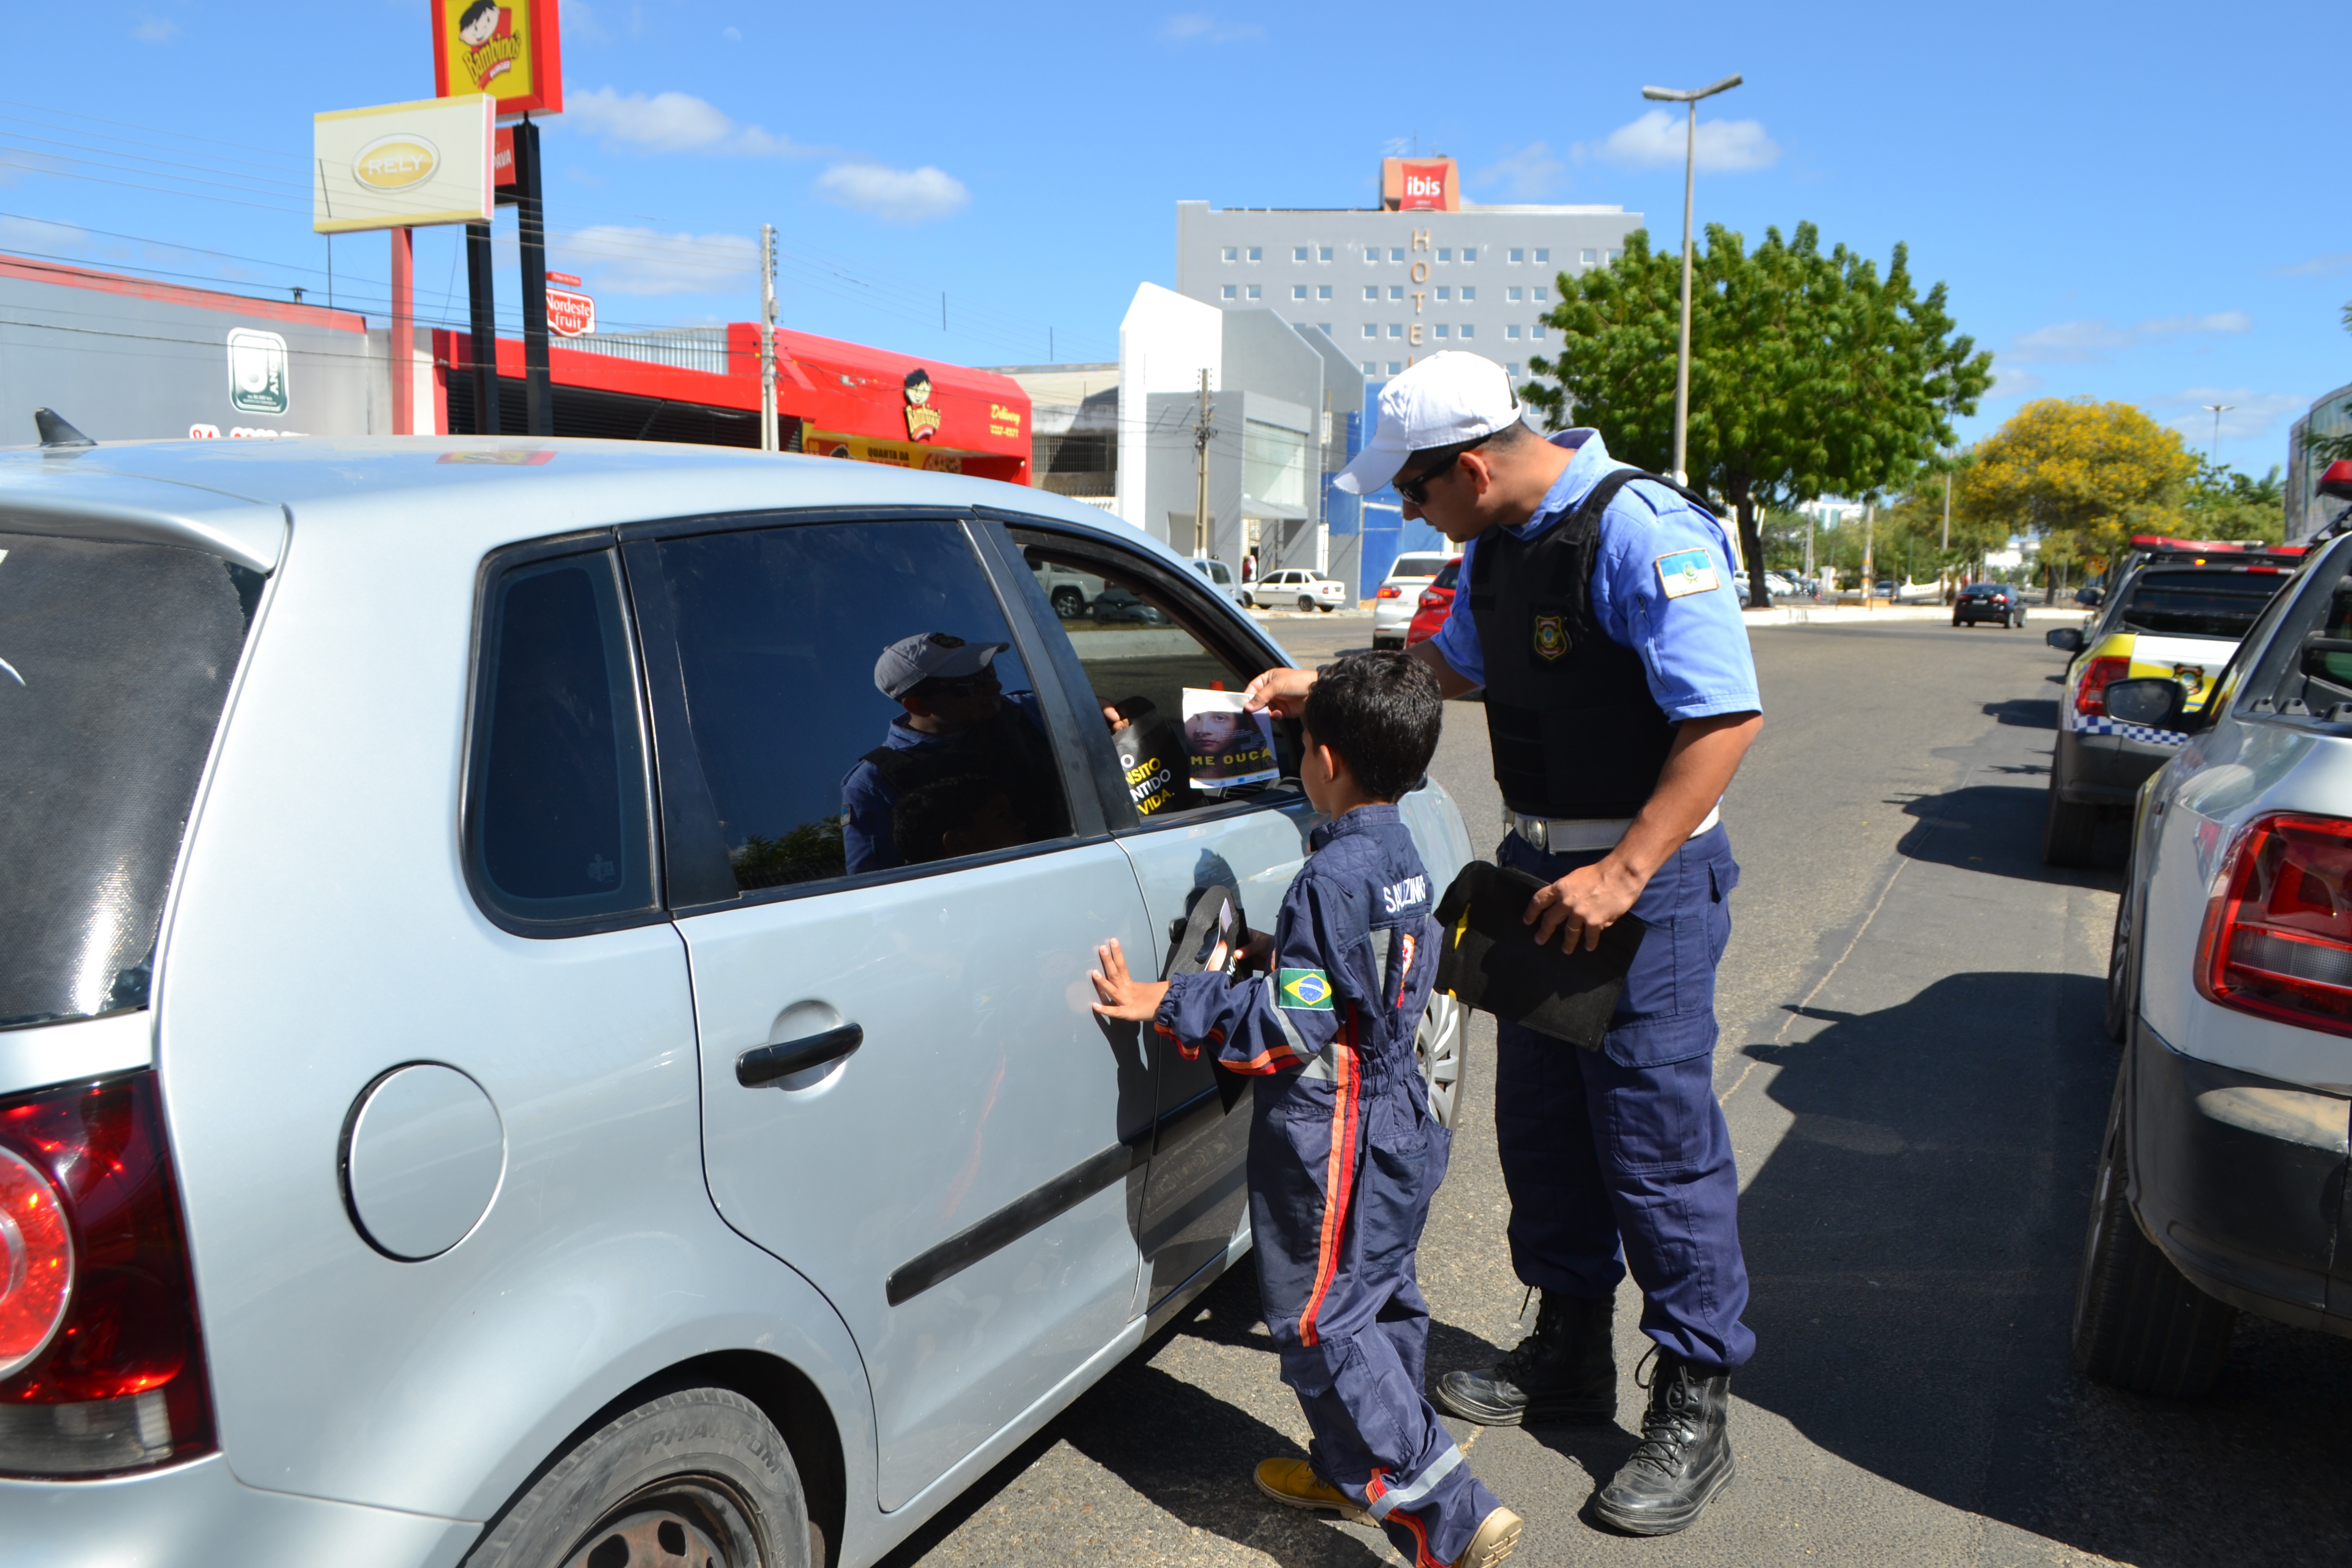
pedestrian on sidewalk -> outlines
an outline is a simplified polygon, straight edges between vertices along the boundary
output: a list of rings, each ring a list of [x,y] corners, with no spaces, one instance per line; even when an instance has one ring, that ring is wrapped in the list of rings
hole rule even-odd
[[[1493,1568],[1512,1553],[1523,1524],[1478,1481],[1423,1394],[1428,1312],[1416,1283],[1417,1244],[1449,1156],[1450,1136],[1430,1110],[1412,1042],[1434,983],[1437,931],[1429,879],[1394,802],[1424,774],[1443,722],[1439,684],[1418,663],[1393,652],[1356,656],[1333,664],[1304,704],[1300,780],[1311,804],[1328,816],[1284,901],[1273,936],[1250,935],[1242,955],[1255,975],[1228,977],[1222,965],[1158,984],[1133,980],[1115,939],[1098,949],[1097,1013],[1153,1025],[1189,1060],[1207,1046],[1230,1070],[1256,1077],[1246,1171],[1262,1302],[1285,1380],[1298,1395],[1314,1437],[1307,1461],[1269,1458],[1255,1468],[1257,1489],[1284,1505],[1372,1520],[1416,1568]]]
[[[1595,429],[1534,434],[1500,365],[1450,351],[1423,359],[1383,387],[1375,438],[1335,482],[1360,494],[1393,481],[1407,519],[1423,518],[1464,549],[1457,595],[1439,633],[1411,650],[1453,698],[1483,687],[1496,774],[1511,824],[1496,857],[1545,880],[1526,911],[1539,941],[1597,947],[1601,931],[1631,913],[1648,927],[1601,1049],[1584,1052],[1507,1022],[1499,1025],[1496,1098],[1499,1158],[1512,1205],[1508,1239],[1517,1277],[1542,1298],[1534,1331],[1492,1368],[1446,1373],[1433,1396],[1451,1414],[1489,1426],[1541,1418],[1608,1421],[1616,1412],[1613,1294],[1629,1269],[1644,1297],[1641,1328],[1653,1342],[1642,1444],[1593,1500],[1597,1519],[1628,1533],[1664,1534],[1685,1528],[1731,1478],[1727,1379],[1752,1354],[1732,1147],[1712,1086],[1715,972],[1730,932],[1727,897],[1738,878],[1717,804],[1762,722],[1758,682],[1735,591],[1728,538],[1703,500],[1674,481],[1612,460]],[[1294,712],[1314,689],[1314,675],[1280,669],[1252,683],[1250,704]]]

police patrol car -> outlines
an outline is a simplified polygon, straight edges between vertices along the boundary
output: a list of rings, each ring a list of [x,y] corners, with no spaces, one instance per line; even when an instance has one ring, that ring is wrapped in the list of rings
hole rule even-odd
[[[2056,866],[2086,866],[2101,809],[2131,805],[2141,784],[2176,752],[2187,738],[2182,731],[2120,721],[2107,713],[2103,692],[2122,679],[2173,679],[2184,687],[2184,713],[2200,713],[2226,662],[2284,579],[2299,566],[2306,546],[2186,541],[2137,535],[2109,593],[2088,627],[2063,627],[2046,633],[2045,642],[2073,654],[2059,700],[2059,722],[2045,820],[2044,861]]]

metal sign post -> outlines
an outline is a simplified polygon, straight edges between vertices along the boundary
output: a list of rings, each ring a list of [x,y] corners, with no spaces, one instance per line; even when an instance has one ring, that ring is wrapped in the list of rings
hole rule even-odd
[[[470,314],[470,351],[475,435],[498,435],[500,427],[496,356],[494,271],[490,224],[476,222],[466,226]]]
[[[761,338],[761,450],[772,453],[780,450],[776,384],[775,329],[777,306],[774,284],[775,263],[774,226],[763,224],[761,230],[762,313]]]
[[[525,384],[525,434],[550,437],[555,433],[551,390],[541,149],[537,125],[527,117],[512,127],[521,274]]]

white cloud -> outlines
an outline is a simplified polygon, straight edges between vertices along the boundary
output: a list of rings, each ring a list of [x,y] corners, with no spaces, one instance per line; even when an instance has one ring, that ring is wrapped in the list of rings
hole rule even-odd
[[[89,244],[89,237],[79,227],[44,220],[0,216],[0,250],[50,256],[80,254]]]
[[[1623,167],[1642,168],[1681,163],[1685,159],[1688,136],[1685,115],[1654,109],[1616,130],[1595,147],[1587,149],[1580,143],[1576,151]],[[1696,126],[1695,160],[1699,171],[1714,173],[1748,172],[1768,167],[1779,160],[1781,151],[1757,120],[1699,121]]]
[[[142,18],[131,30],[132,37],[142,42],[158,45],[168,43],[180,33],[179,24],[167,18],[150,17]]]
[[[904,171],[878,164],[852,163],[837,164],[824,171],[814,183],[819,195],[836,204],[867,212],[888,222],[919,222],[951,215],[968,205],[971,194],[960,181],[931,165]]]
[[[2329,276],[2352,269],[2352,250],[2317,257],[2274,269],[2281,276]]]
[[[551,247],[568,269],[584,274],[592,289],[614,295],[646,297],[728,293],[757,283],[759,262],[758,244],[750,237],[730,234],[663,233],[646,226],[603,225],[551,237]]]
[[[722,29],[722,37],[732,42],[740,42],[742,36],[739,29],[731,26]]]
[[[1517,149],[1507,151],[1494,163],[1477,172],[1473,180],[1481,186],[1502,185],[1508,194],[1524,201],[1537,200],[1553,193],[1559,186],[1567,166],[1552,153],[1547,142],[1540,141]]]
[[[703,99],[679,91],[623,95],[608,86],[568,96],[566,121],[601,139],[609,146],[621,145],[656,153],[702,152],[733,155],[801,157],[822,155],[825,149],[801,144],[756,125],[740,123]]]
[[[2253,440],[2276,433],[2283,424],[2304,413],[2312,401],[2309,394],[2261,392],[2249,387],[2198,386],[2140,400],[2163,423],[2180,431],[2191,447],[2203,448],[2214,439],[2215,423],[2214,405],[2221,405],[2220,438],[2224,441]]]
[[[1996,399],[2031,397],[2047,385],[2043,378],[2029,371],[2010,368],[1997,363],[1994,372],[1994,384],[1988,395]]]
[[[1182,13],[1170,16],[1164,21],[1159,36],[1164,40],[1178,42],[1203,42],[1217,44],[1259,39],[1265,36],[1265,28],[1260,24],[1223,21],[1210,13]]]
[[[2247,331],[2252,323],[2245,312],[2234,310],[2201,315],[2151,319],[2123,327],[2104,320],[2079,320],[2057,323],[2021,334],[2001,355],[2012,362],[2040,363],[2103,362],[2132,348],[2192,335],[2213,333],[2233,334]]]

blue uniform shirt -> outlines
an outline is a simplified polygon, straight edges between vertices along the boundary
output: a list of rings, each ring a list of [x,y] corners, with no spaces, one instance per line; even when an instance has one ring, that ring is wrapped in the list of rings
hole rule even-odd
[[[1722,525],[1670,490],[1637,481],[1620,489],[1601,518],[1599,555],[1591,585],[1592,610],[1602,635],[1641,655],[1652,694],[1670,721],[1762,710],[1759,685],[1732,573],[1732,551]],[[1530,542],[1559,524],[1607,473],[1631,466],[1611,458],[1597,430],[1578,427],[1550,438],[1576,454],[1528,522],[1510,530],[1517,538]],[[1455,595],[1446,620],[1432,641],[1448,664],[1467,681],[1484,684],[1484,661],[1468,601],[1475,540],[1465,546]],[[1706,574],[1690,572],[1694,551],[1704,551],[1712,565],[1713,586],[1693,589]]]
[[[844,777],[841,788],[845,808],[844,838],[846,870],[853,874],[896,868],[902,864],[895,841],[894,815],[899,794],[873,763],[861,757]],[[954,745],[960,737],[934,735],[910,728],[903,715],[890,721],[883,744],[889,750],[919,750]],[[1041,709],[1032,690],[1006,692],[1002,700],[1006,709],[1022,714],[1042,735],[1045,727]]]

